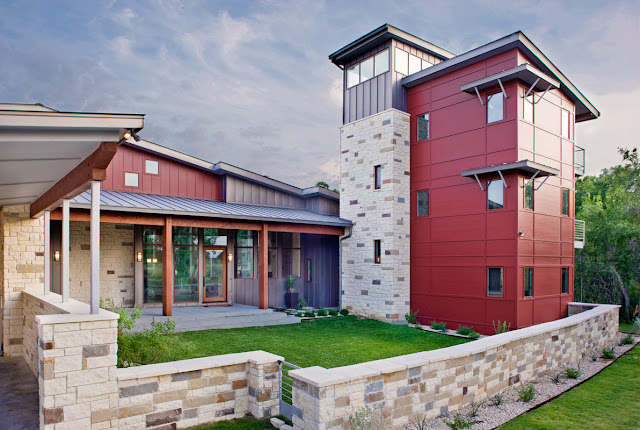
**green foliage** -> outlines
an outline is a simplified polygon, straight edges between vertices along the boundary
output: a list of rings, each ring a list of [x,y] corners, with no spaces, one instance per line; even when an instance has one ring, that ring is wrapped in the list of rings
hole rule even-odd
[[[518,389],[518,395],[520,400],[524,402],[528,402],[532,400],[535,396],[535,389],[533,384],[532,383],[528,383],[526,384],[521,384],[519,388]]]
[[[349,315],[349,310],[345,308],[340,310],[340,314],[343,316],[345,316]]]
[[[330,188],[328,183],[324,181],[318,181],[315,185],[316,187],[320,187],[323,188],[328,189]]]
[[[301,297],[298,301],[297,306],[298,309],[302,309],[308,306],[307,302],[303,299]]]
[[[339,314],[338,310],[332,309],[328,311],[328,314],[332,316],[338,316]]]
[[[458,329],[456,331],[458,334],[468,336],[473,330],[474,332],[473,327],[463,326],[465,325],[459,325]]]
[[[593,350],[594,351],[591,351],[589,355],[593,362],[596,362],[597,360],[600,356],[597,351]]]
[[[582,371],[580,370],[580,366],[579,364],[578,368],[568,367],[564,370],[564,375],[569,379],[577,379],[582,375]]]
[[[417,317],[418,313],[419,310],[413,311],[409,310],[409,312],[405,314],[405,320],[410,324],[415,324],[416,322]]]
[[[304,317],[306,317],[311,318],[316,316],[315,312],[311,311],[308,311],[304,312]]]
[[[349,421],[352,430],[383,430],[388,428],[381,410],[379,409],[372,409],[367,406],[359,409],[353,414],[349,416]]]
[[[629,335],[628,335],[624,337],[623,337],[620,342],[620,345],[630,345],[634,343],[634,339],[633,336]]]
[[[499,393],[498,393],[491,398],[490,403],[493,406],[499,406],[503,404],[504,399],[503,394]]]
[[[631,330],[633,334],[638,335],[640,335],[640,318],[636,317],[635,317],[632,328]]]
[[[606,359],[615,359],[616,357],[615,351],[613,347],[609,348],[603,348],[601,358]]]
[[[475,340],[475,339],[479,338],[480,334],[474,330],[472,330],[467,336],[471,339]]]
[[[415,328],[420,330],[422,329],[422,325],[420,323],[416,323],[414,327]]]
[[[485,401],[476,403],[477,402],[472,401],[470,404],[469,418],[474,418],[478,416],[481,407],[484,405]]]
[[[328,313],[326,309],[318,309],[317,311],[317,315],[322,317],[327,316]]]
[[[294,315],[297,317],[302,317],[305,315],[301,312],[299,312]]]
[[[417,430],[426,430],[428,427],[428,421],[426,416],[420,417],[416,415],[415,418],[410,419],[410,425],[412,429]]]
[[[564,377],[564,372],[557,372],[559,373],[552,374],[551,379],[554,384],[558,384],[561,382],[563,375]]]
[[[293,292],[296,290],[296,284],[297,280],[294,276],[290,275],[287,279],[286,282],[286,286],[288,290],[288,291]]]
[[[433,322],[432,320],[430,327],[434,330],[442,331],[444,334],[447,331],[446,324],[445,322],[438,322],[434,320]]]
[[[507,332],[510,330],[510,323],[506,323],[508,322],[506,320],[501,323],[500,319],[497,322],[497,325],[495,321],[492,321],[493,327],[496,334],[499,334]]]
[[[468,418],[459,413],[456,413],[451,421],[443,420],[446,425],[453,430],[459,430],[471,428],[473,424]]]

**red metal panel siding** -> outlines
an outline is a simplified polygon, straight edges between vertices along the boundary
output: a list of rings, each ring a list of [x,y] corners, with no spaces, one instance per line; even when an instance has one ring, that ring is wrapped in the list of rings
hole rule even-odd
[[[123,145],[119,147],[116,155],[107,169],[106,179],[102,185],[102,189],[108,190],[132,192],[212,200],[221,200],[221,180],[219,176],[182,163],[135,148]],[[129,187],[124,185],[124,178],[125,172],[138,173],[138,187]],[[147,160],[158,162],[158,174],[147,174],[144,169]]]

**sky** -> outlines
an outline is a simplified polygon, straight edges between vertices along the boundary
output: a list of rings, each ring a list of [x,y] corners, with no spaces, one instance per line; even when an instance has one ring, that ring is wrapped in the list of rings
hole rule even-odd
[[[342,73],[326,56],[386,22],[453,52],[459,54],[521,29],[601,112],[601,118],[576,125],[576,143],[586,149],[587,175],[621,162],[617,147],[640,147],[635,125],[640,113],[640,1],[547,0],[509,1],[421,0],[353,1],[239,1],[178,1],[174,0],[106,1],[0,0],[0,102],[41,104],[64,111],[143,113],[147,116],[140,137],[213,162],[224,161],[300,187],[309,187],[321,180],[338,186]]]

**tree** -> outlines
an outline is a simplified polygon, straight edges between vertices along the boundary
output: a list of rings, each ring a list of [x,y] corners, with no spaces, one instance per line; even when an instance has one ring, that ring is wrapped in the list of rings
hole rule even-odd
[[[324,181],[318,181],[315,185],[315,186],[327,189],[331,188],[330,187],[328,183]]]
[[[602,171],[599,176],[588,176],[576,183],[576,218],[586,220],[586,238],[584,250],[579,251],[576,269],[576,279],[582,279],[586,301],[620,303],[624,309],[622,316],[628,319],[631,302],[637,300],[638,287],[640,279],[640,186],[640,166],[637,149],[630,150],[619,148],[623,160],[622,164]]]

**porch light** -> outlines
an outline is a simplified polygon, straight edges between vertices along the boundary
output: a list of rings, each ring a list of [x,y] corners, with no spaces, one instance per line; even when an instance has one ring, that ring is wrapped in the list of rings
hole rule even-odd
[[[159,262],[158,261],[157,258],[153,258],[152,262],[155,263]]]
[[[151,263],[152,259],[151,261],[151,258],[147,258],[146,261],[146,263],[149,263],[147,264]]]
[[[54,251],[54,261],[59,262],[60,260],[60,251]]]
[[[142,260],[142,252],[138,252],[136,258],[138,262],[141,262]]]
[[[233,255],[232,253],[228,253],[228,262],[230,262],[230,264],[233,260]]]
[[[126,140],[130,139],[132,136],[131,132],[127,130],[123,135],[123,138]]]

